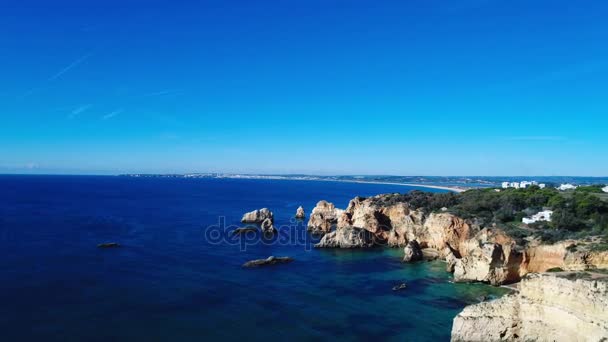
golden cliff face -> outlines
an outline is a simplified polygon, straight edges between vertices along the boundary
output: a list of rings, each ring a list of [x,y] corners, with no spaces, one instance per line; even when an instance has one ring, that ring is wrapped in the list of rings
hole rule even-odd
[[[380,195],[368,198],[355,197],[345,210],[338,209],[332,204],[321,200],[312,211],[308,225],[310,230],[323,234],[332,232],[333,226],[337,230],[355,228],[371,233],[374,241],[373,245],[383,244],[392,247],[404,247],[411,241],[415,240],[426,253],[433,250],[438,257],[448,261],[448,270],[454,273],[454,281],[459,282],[484,282],[496,285],[516,282],[529,273],[544,272],[553,268],[560,268],[566,270],[583,270],[599,268],[608,268],[608,252],[588,252],[576,245],[580,242],[572,240],[564,241],[551,245],[544,245],[534,241],[523,247],[499,228],[475,228],[466,220],[447,212],[425,214],[422,210],[410,207],[408,203],[391,201],[393,195]],[[352,247],[368,247],[372,245],[368,244],[348,244]]]
[[[553,274],[533,275],[519,283],[519,292],[493,301],[467,306],[454,320],[452,331],[452,341],[601,341],[608,338],[608,278],[604,275],[585,274],[583,279],[575,279],[578,274]]]

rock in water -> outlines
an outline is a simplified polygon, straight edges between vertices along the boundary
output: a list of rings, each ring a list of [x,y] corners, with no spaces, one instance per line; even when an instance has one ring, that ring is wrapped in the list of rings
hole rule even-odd
[[[294,259],[290,257],[280,257],[270,256],[269,258],[263,259],[251,260],[242,265],[247,268],[263,266],[272,265],[283,263],[288,263],[293,261]]]
[[[245,214],[244,215],[241,220],[242,223],[261,223],[268,219],[272,220],[273,222],[274,217],[272,212],[267,208],[263,208],[261,209],[252,211]]]
[[[318,248],[366,248],[374,246],[374,241],[373,234],[364,229],[352,227],[344,227],[324,235],[320,242],[314,246]]]
[[[260,227],[261,227],[261,229],[262,233],[267,234],[273,234],[277,231],[276,230],[271,219],[267,218],[262,223]]]
[[[392,288],[393,291],[399,291],[403,290],[407,288],[407,284],[406,283],[402,283],[398,285],[397,285]]]
[[[297,219],[304,219],[305,217],[305,212],[303,207],[301,206],[297,209],[295,217]]]
[[[257,228],[253,227],[242,227],[244,228],[239,228],[235,229],[232,233],[232,235],[238,235],[245,234],[249,232],[256,232],[257,230]]]
[[[330,232],[333,225],[338,222],[338,217],[342,214],[343,210],[338,209],[337,210],[333,204],[323,200],[319,201],[311,213],[309,221],[307,225],[307,229],[314,234],[325,234]]]
[[[120,247],[120,244],[115,242],[111,242],[107,243],[102,243],[97,245],[98,248],[113,248]]]
[[[404,255],[403,262],[412,262],[419,261],[423,259],[423,253],[421,248],[419,244],[416,240],[413,240],[408,242],[408,243],[404,249]]]

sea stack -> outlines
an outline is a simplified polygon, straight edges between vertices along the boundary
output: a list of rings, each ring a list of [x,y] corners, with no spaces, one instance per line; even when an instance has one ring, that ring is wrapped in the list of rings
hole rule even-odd
[[[297,209],[295,217],[297,219],[304,219],[305,217],[305,212],[303,207],[301,206]]]
[[[255,223],[260,224],[264,222],[265,220],[270,219],[272,222],[274,217],[272,212],[267,208],[263,208],[261,209],[252,211],[245,214],[243,216],[241,220],[242,223]]]
[[[273,224],[273,220],[269,218],[267,218],[262,222],[260,227],[263,234],[273,234],[277,231],[276,230]]]

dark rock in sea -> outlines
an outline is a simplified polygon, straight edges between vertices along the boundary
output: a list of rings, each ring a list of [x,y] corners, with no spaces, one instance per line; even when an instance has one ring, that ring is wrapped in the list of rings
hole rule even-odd
[[[423,259],[423,253],[421,248],[419,244],[416,240],[413,240],[409,241],[404,249],[404,255],[403,262],[412,262],[419,261]]]
[[[245,234],[249,232],[256,232],[259,230],[255,227],[241,227],[243,228],[238,228],[233,231],[232,234],[233,236]]]
[[[392,288],[393,291],[399,291],[403,290],[407,288],[407,284],[406,283],[402,283],[398,285],[397,285]]]
[[[247,268],[263,266],[279,264],[284,263],[289,263],[293,261],[294,259],[290,257],[280,257],[270,256],[269,258],[263,259],[251,260],[242,265]]]
[[[122,246],[118,243],[114,242],[110,242],[108,243],[101,243],[96,246],[99,248],[114,248]]]

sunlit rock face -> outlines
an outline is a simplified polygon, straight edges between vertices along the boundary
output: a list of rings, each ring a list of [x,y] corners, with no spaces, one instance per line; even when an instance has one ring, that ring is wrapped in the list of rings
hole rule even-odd
[[[368,248],[374,246],[374,236],[368,231],[364,229],[353,227],[342,227],[324,235],[319,243],[314,246],[318,248]]]
[[[608,278],[604,276],[583,275],[574,273],[566,274],[554,274],[532,275],[520,282],[518,292],[493,301],[480,303],[466,307],[454,320],[452,332],[452,341],[601,341],[608,338]]]
[[[330,232],[332,228],[337,222],[339,217],[344,210],[337,209],[333,203],[328,202],[324,200],[320,200],[317,204],[313,209],[310,216],[307,226],[308,231],[314,234],[322,235]]]
[[[260,224],[264,222],[265,220],[269,219],[272,221],[274,220],[274,216],[272,212],[267,208],[263,208],[261,209],[252,211],[245,214],[243,216],[241,220],[242,223],[256,223]]]

